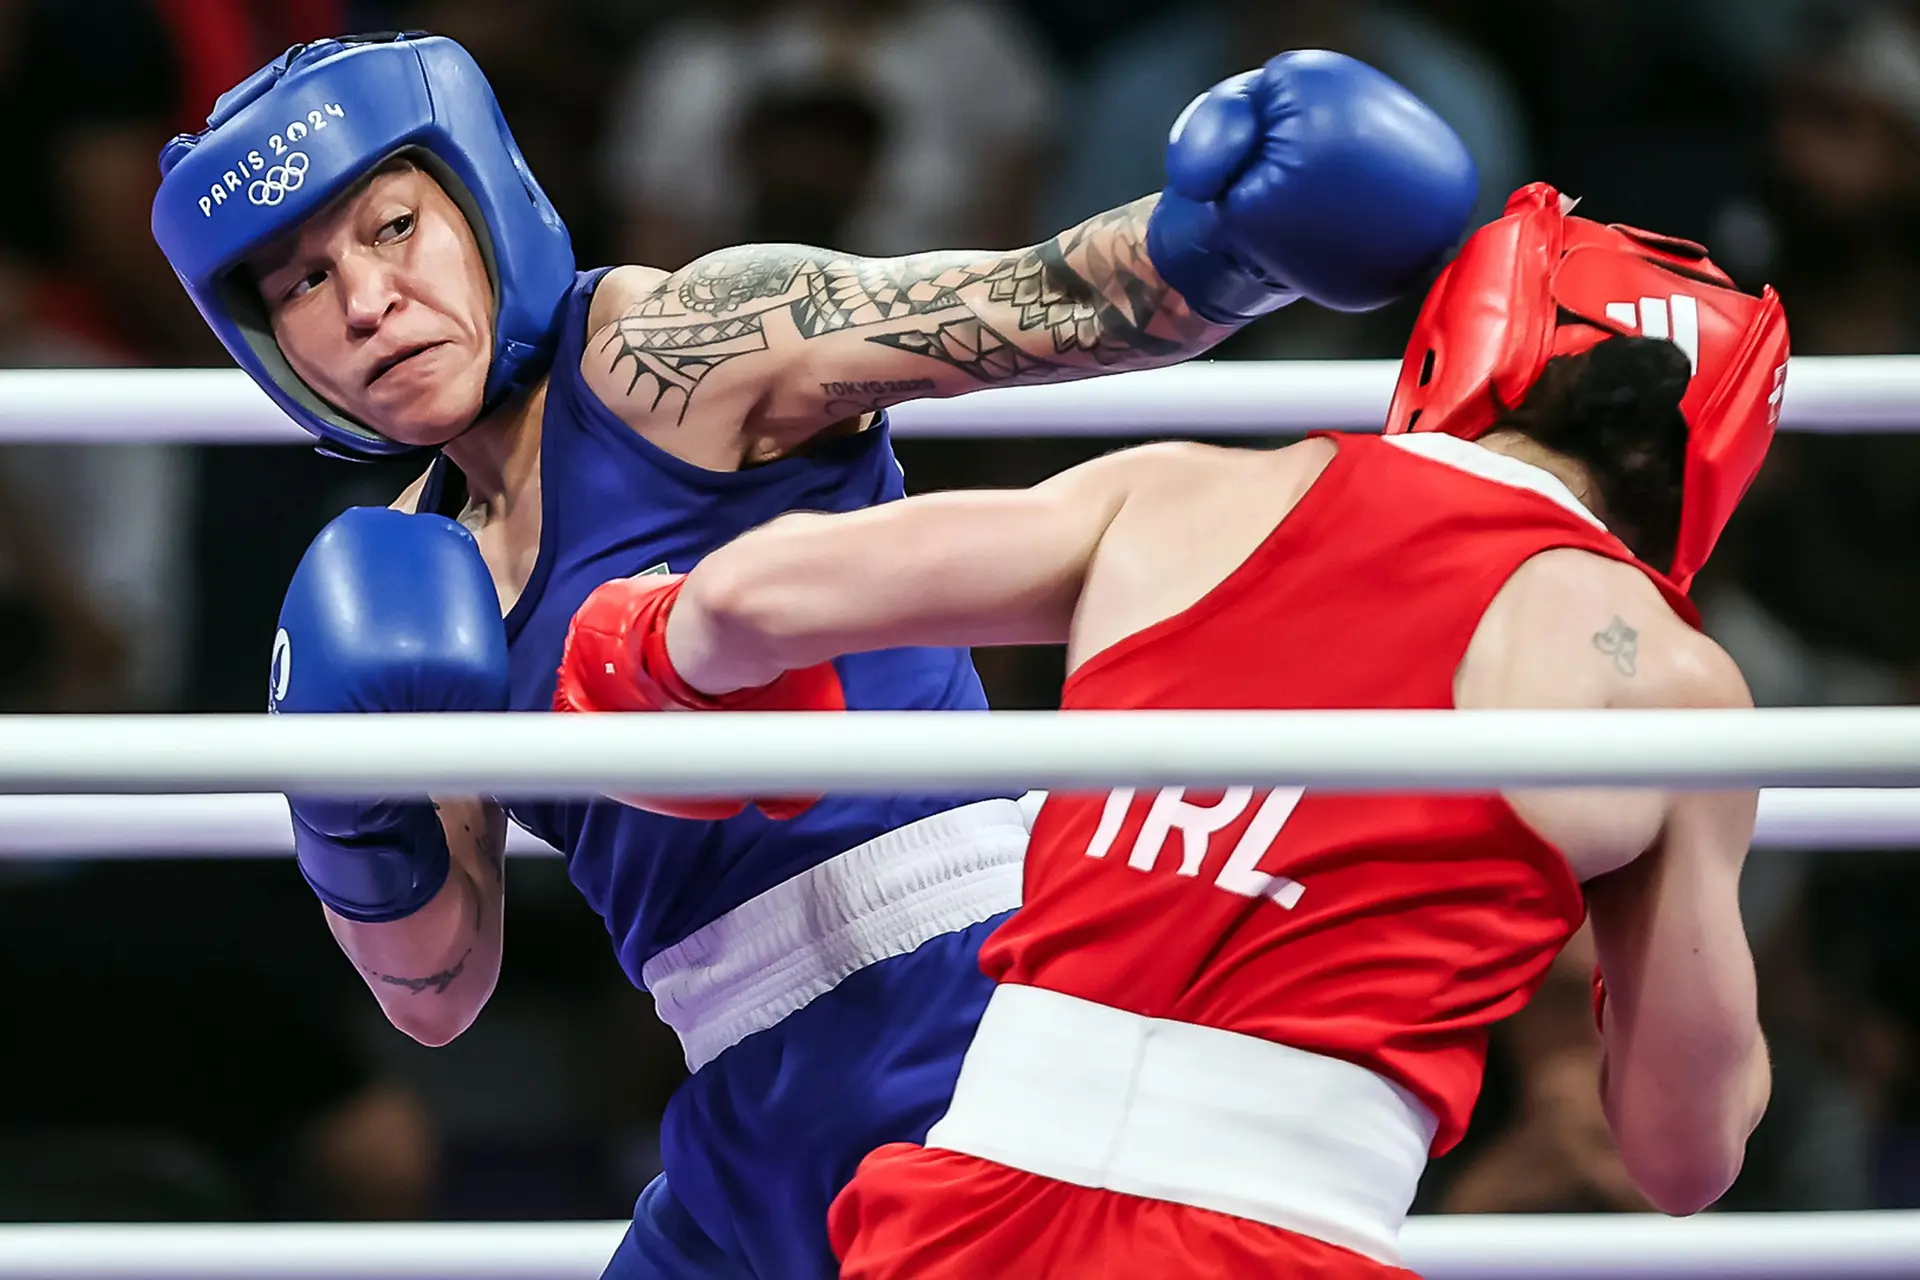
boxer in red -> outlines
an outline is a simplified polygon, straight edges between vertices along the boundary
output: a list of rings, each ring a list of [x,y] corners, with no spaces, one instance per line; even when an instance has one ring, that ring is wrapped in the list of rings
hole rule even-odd
[[[1707,1207],[1732,1183],[1771,1086],[1735,889],[1754,825],[1754,793],[1568,792],[1350,796],[1240,787],[1051,795],[1031,832],[1023,906],[980,953],[996,987],[947,1114],[922,1145],[880,1148],[836,1202],[831,1226],[846,1278],[994,1278],[1399,1276],[1398,1232],[1427,1158],[1460,1140],[1481,1083],[1487,1027],[1524,1004],[1567,939],[1591,915],[1605,984],[1595,984],[1606,1057],[1598,1085],[1627,1170],[1655,1206],[1679,1215]],[[1698,627],[1685,591],[1766,455],[1784,384],[1788,337],[1777,297],[1742,294],[1697,245],[1571,217],[1563,196],[1535,185],[1471,240],[1434,287],[1416,327],[1384,437],[1328,435],[1266,453],[1166,444],[1113,454],[1025,492],[939,494],[846,515],[787,515],[716,552],[683,579],[641,578],[604,586],[569,662],[618,670],[663,706],[724,708],[775,682],[818,681],[835,655],[895,645],[1066,643],[1065,709],[1742,707],[1751,704],[1738,668]]]

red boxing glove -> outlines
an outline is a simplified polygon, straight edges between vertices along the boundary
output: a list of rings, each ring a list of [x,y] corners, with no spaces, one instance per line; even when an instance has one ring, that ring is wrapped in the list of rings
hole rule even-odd
[[[667,618],[684,585],[685,575],[644,574],[601,584],[576,611],[568,631],[555,690],[553,709],[560,712],[639,711],[845,711],[844,692],[832,663],[787,672],[764,686],[709,696],[689,686],[673,666],[666,647]],[[744,811],[747,801],[713,798],[621,797],[622,802],[667,816],[709,821],[723,820]],[[786,820],[804,813],[818,798],[758,799],[753,804],[771,819]]]

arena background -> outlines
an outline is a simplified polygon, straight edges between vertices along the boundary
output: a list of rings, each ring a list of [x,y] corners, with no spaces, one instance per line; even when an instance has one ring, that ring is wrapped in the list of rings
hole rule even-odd
[[[146,224],[160,142],[204,116],[214,94],[296,40],[346,30],[432,28],[467,43],[491,76],[529,160],[573,228],[581,261],[676,265],[727,242],[792,239],[869,253],[1021,244],[1152,188],[1167,124],[1195,91],[1284,47],[1329,46],[1371,61],[1416,90],[1459,130],[1481,163],[1484,214],[1518,183],[1540,177],[1584,198],[1583,213],[1703,239],[1744,284],[1775,283],[1787,300],[1797,355],[1920,351],[1920,5],[1761,0],[1110,0],[668,4],[638,0],[0,0],[0,110],[10,151],[0,189],[0,367],[217,366],[227,363],[152,244]],[[655,1119],[680,1070],[676,1046],[615,968],[603,931],[552,860],[515,860],[504,976],[480,1023],[448,1049],[426,1051],[384,1025],[287,860],[56,861],[0,860],[0,1220],[619,1219],[657,1165]],[[348,503],[389,501],[408,475],[283,447],[13,446],[0,449],[0,709],[10,712],[258,711],[282,587],[313,532]],[[1811,850],[1754,854],[1745,891],[1777,1073],[1775,1099],[1725,1210],[1920,1208],[1920,860]],[[1786,435],[1696,593],[1764,705],[1912,703],[1920,689],[1920,437]],[[1418,1208],[1432,1212],[1627,1212],[1643,1208],[1611,1150],[1597,1100],[1584,957],[1574,951],[1527,1012],[1502,1029],[1472,1140],[1429,1172]],[[1112,441],[903,441],[900,451],[913,489],[1032,483]],[[1412,314],[1405,304],[1364,317],[1293,307],[1237,336],[1223,358],[1394,357]],[[998,707],[1053,706],[1059,654],[1005,651],[979,657]]]

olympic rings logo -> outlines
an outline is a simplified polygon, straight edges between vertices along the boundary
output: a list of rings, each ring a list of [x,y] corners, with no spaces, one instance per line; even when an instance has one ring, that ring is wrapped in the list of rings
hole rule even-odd
[[[294,151],[287,155],[285,162],[268,169],[262,178],[254,180],[248,187],[248,199],[258,206],[275,206],[281,203],[287,195],[300,189],[310,165],[309,157],[303,151]]]
[[[286,696],[290,685],[292,660],[290,635],[282,628],[277,630],[271,653],[270,668],[269,711],[277,711],[279,704]]]

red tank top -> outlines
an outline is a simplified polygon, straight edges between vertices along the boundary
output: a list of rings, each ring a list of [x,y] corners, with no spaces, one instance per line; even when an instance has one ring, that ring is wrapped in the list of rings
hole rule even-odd
[[[1586,912],[1580,888],[1560,853],[1529,830],[1498,795],[1303,795],[1296,789],[1167,790],[1051,795],[1031,831],[1022,910],[988,940],[981,965],[994,980],[1037,986],[1143,1014],[1241,1032],[1364,1065],[1408,1090],[1437,1117],[1436,1155],[1462,1136],[1481,1084],[1488,1026],[1523,1007]],[[1407,451],[1374,436],[1334,436],[1337,455],[1289,514],[1239,568],[1197,604],[1094,655],[1066,683],[1063,709],[1268,709],[1451,708],[1453,677],[1485,608],[1519,565],[1547,549],[1573,547],[1638,565],[1622,542],[1550,498]],[[1648,568],[1677,612],[1696,618],[1684,596]]]

